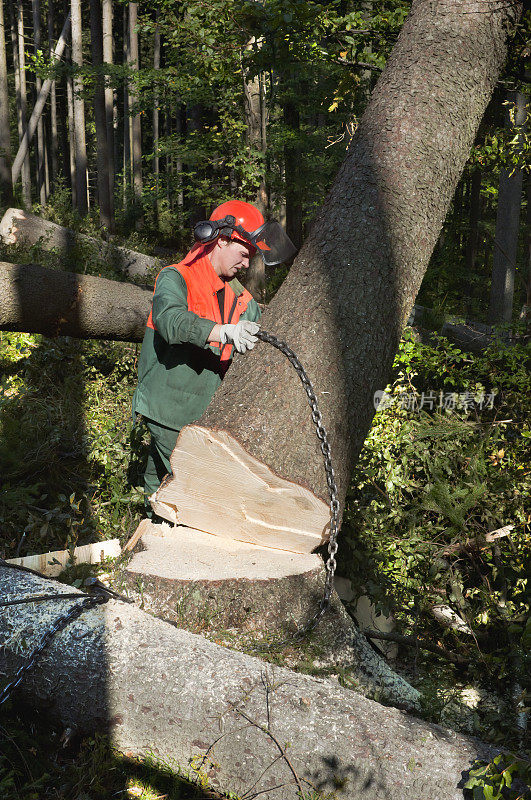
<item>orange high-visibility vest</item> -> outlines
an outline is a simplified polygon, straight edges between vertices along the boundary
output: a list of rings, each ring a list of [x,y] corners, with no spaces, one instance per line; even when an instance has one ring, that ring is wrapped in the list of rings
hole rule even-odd
[[[188,310],[205,319],[211,320],[215,323],[224,324],[228,323],[235,324],[246,309],[252,295],[245,289],[237,296],[228,281],[222,281],[213,268],[207,255],[204,255],[204,245],[197,243],[182,261],[175,265],[169,265],[163,269],[171,267],[177,270],[185,280],[187,289]],[[211,346],[221,350],[220,359],[225,361],[230,359],[233,345],[228,344],[221,348],[220,342],[209,342]],[[222,320],[217,293],[220,289],[225,289],[224,300],[223,318]],[[151,310],[146,325],[156,331]],[[157,287],[155,282],[154,294]],[[157,280],[162,271],[157,276]]]

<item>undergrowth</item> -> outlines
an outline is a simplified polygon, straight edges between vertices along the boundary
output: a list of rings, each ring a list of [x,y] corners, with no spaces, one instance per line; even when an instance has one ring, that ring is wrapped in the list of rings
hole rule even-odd
[[[529,346],[518,345],[508,349],[495,343],[480,355],[467,354],[435,334],[428,344],[419,342],[413,331],[407,331],[395,361],[393,383],[386,389],[351,483],[342,533],[341,572],[348,575],[357,594],[367,594],[378,610],[393,617],[398,630],[421,643],[407,654],[406,670],[424,694],[426,716],[509,747],[523,746],[529,691],[531,628],[529,581],[531,561],[530,508],[531,484],[529,462],[531,386]],[[423,650],[421,641],[440,644],[460,658],[457,666]],[[442,626],[432,611],[438,606],[461,618],[461,630]],[[501,529],[501,535],[488,543],[486,535]]]

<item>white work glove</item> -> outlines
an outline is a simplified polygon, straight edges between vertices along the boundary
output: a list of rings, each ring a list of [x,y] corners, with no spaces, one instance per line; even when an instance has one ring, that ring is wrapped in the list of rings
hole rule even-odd
[[[258,332],[260,326],[254,322],[246,320],[242,320],[235,324],[225,324],[221,325],[220,334],[220,340],[221,344],[233,344],[239,353],[243,353],[253,348],[257,341],[256,333]]]

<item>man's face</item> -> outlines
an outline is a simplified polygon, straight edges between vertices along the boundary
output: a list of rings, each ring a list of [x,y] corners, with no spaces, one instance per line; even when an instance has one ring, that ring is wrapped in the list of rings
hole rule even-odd
[[[239,270],[248,268],[250,260],[256,251],[251,245],[240,241],[220,237],[216,242],[216,246],[209,256],[213,267],[219,277],[225,280],[230,280],[235,277]]]

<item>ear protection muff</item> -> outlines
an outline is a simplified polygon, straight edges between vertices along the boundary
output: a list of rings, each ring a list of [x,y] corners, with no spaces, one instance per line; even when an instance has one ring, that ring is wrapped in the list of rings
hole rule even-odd
[[[217,238],[222,235],[230,237],[233,233],[235,222],[235,217],[230,215],[220,220],[210,220],[198,222],[194,227],[194,236],[195,240],[203,244],[209,243],[213,241]]]

